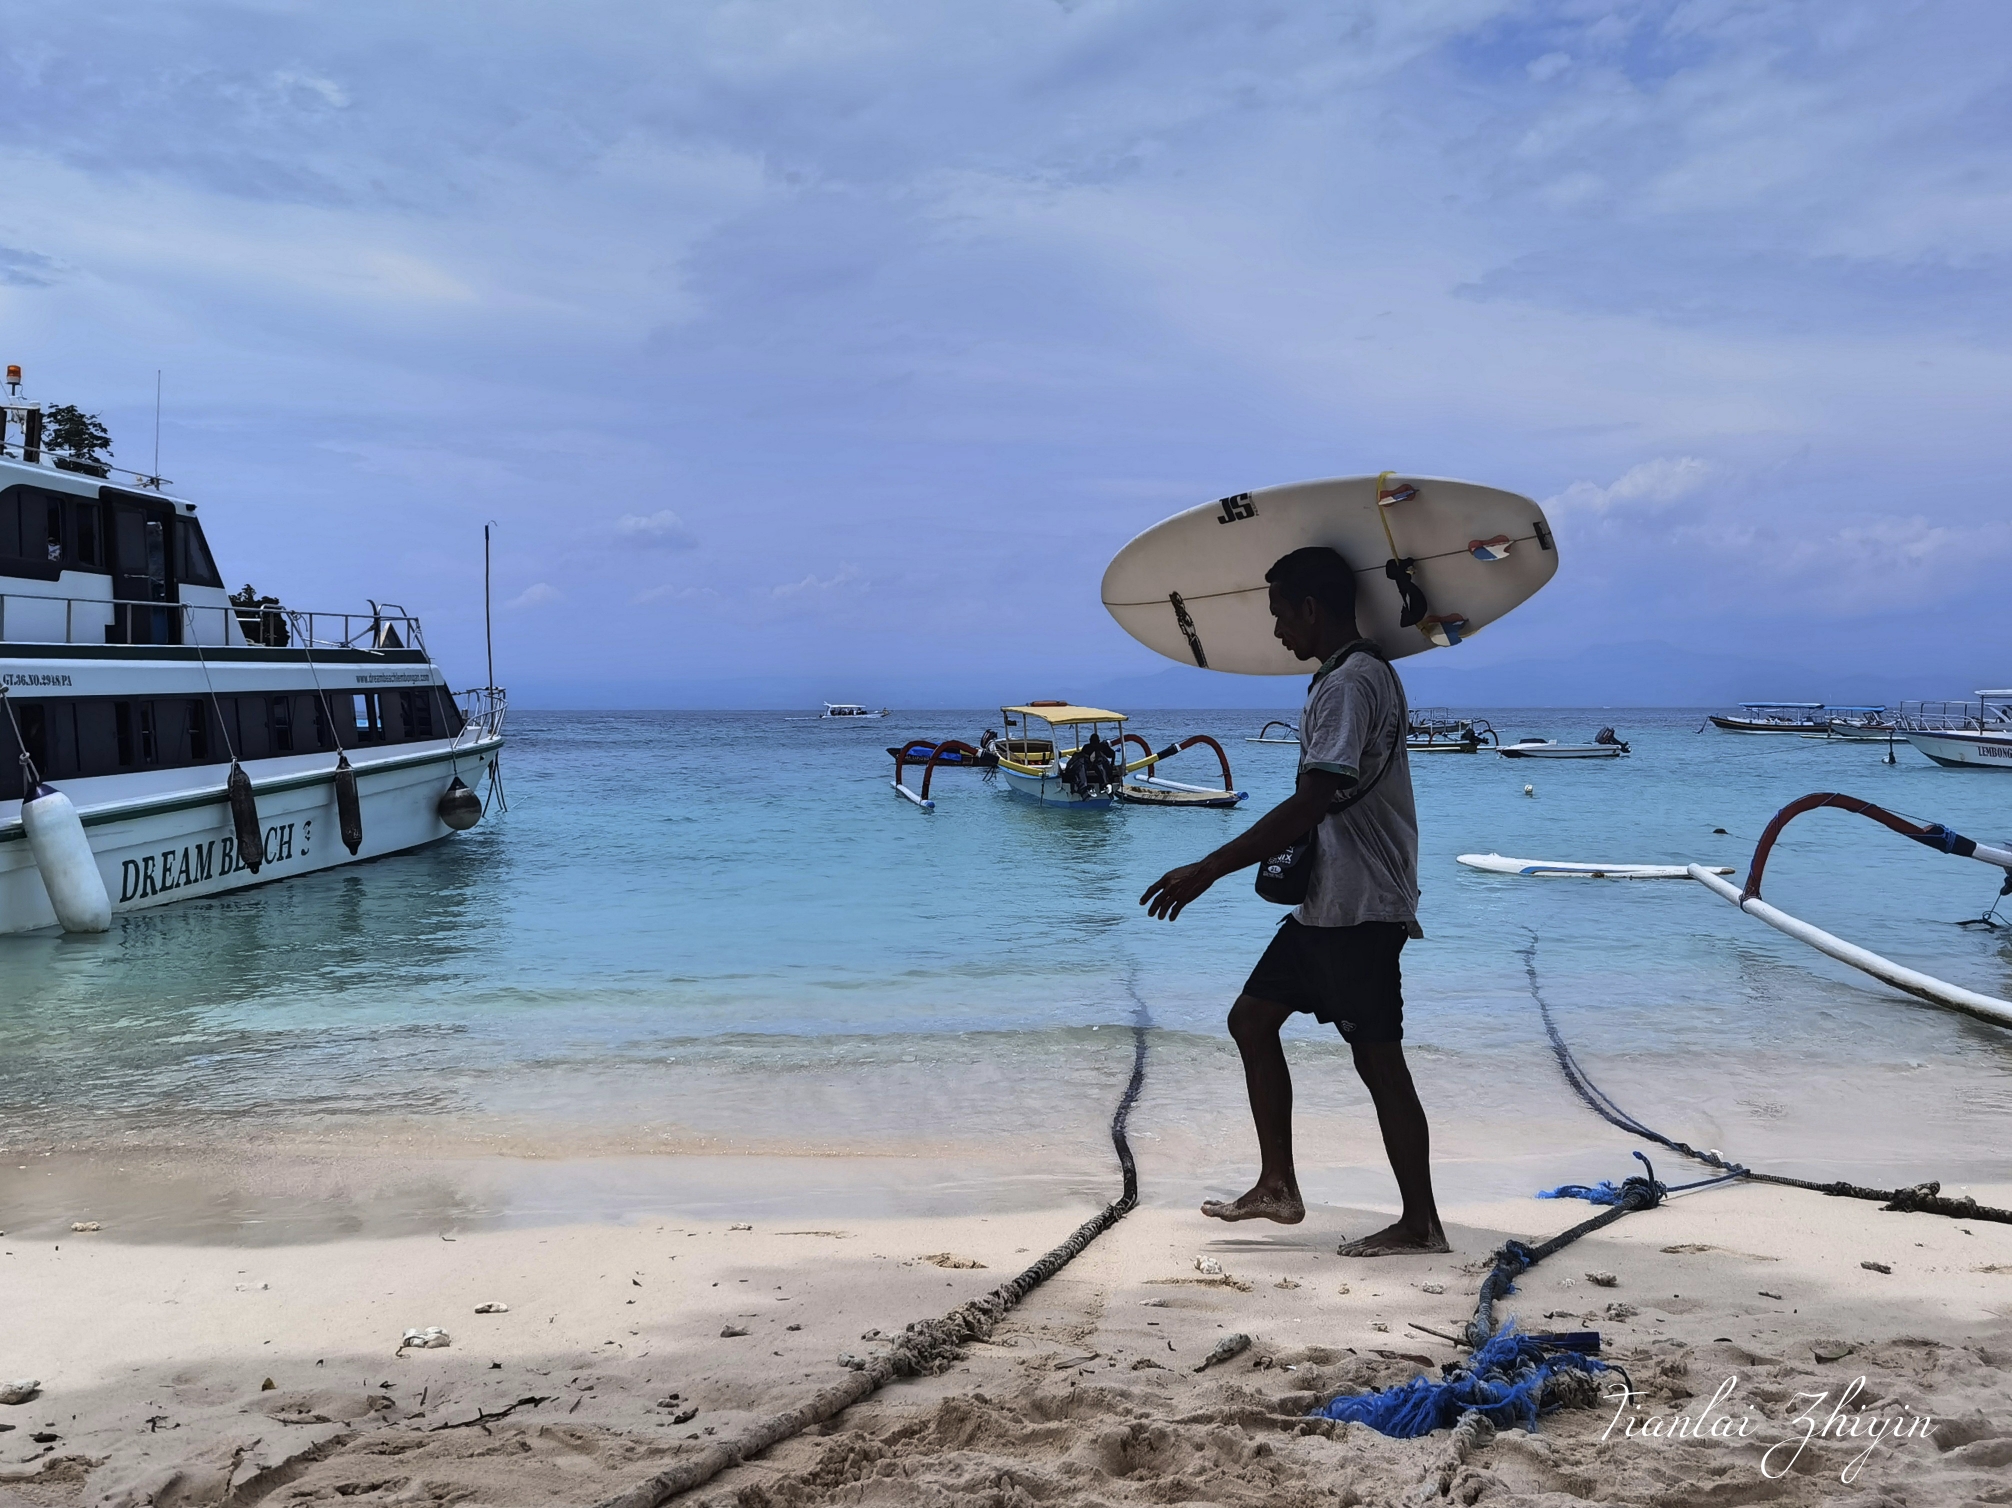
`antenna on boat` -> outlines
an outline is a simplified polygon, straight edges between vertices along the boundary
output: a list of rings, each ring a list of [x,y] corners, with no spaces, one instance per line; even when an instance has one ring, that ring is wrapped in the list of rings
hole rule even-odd
[[[493,627],[491,613],[491,523],[484,523],[484,588],[485,634],[488,670],[488,689],[493,700],[495,686],[493,659]]]
[[[162,405],[162,370],[157,368],[156,419],[154,441],[153,472],[157,486],[160,473],[159,461]]]

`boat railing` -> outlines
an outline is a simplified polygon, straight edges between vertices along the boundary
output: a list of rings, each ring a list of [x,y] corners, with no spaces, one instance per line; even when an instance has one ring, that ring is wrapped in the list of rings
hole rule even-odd
[[[180,644],[221,646],[241,644],[307,648],[425,649],[420,619],[401,610],[343,613],[290,610],[274,602],[245,606],[95,597],[69,597],[32,593],[0,593],[0,642],[22,644]]]
[[[1946,700],[1942,701],[1903,701],[1897,723],[1901,730],[1929,732],[1967,731],[1971,732],[2002,731],[2012,724],[2012,703],[1983,700]]]
[[[457,744],[465,742],[477,742],[501,736],[507,709],[507,693],[503,687],[476,687],[452,694],[463,719],[463,725],[455,740]]]

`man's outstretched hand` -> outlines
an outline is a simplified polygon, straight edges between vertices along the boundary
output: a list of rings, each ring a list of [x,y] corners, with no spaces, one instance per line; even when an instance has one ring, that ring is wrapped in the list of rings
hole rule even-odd
[[[1150,885],[1140,899],[1140,904],[1148,906],[1150,916],[1171,921],[1177,918],[1184,908],[1207,891],[1218,876],[1207,862],[1203,861],[1171,870]]]

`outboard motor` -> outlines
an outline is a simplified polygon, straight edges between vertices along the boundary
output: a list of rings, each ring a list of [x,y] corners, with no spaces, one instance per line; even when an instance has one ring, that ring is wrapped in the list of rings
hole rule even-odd
[[[1628,744],[1617,737],[1615,730],[1611,727],[1604,727],[1597,732],[1593,741],[1597,744],[1617,747],[1624,753],[1631,752]]]

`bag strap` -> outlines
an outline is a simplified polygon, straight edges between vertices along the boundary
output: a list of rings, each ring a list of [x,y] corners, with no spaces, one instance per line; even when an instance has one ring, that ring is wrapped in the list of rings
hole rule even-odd
[[[1367,797],[1382,779],[1393,763],[1405,731],[1403,718],[1396,718],[1394,722],[1391,746],[1374,775],[1366,781],[1360,781],[1347,793],[1337,795],[1328,807],[1323,820],[1344,811]],[[1335,668],[1336,672],[1357,652],[1366,653],[1388,666],[1388,660],[1372,640],[1360,639],[1347,647]]]

